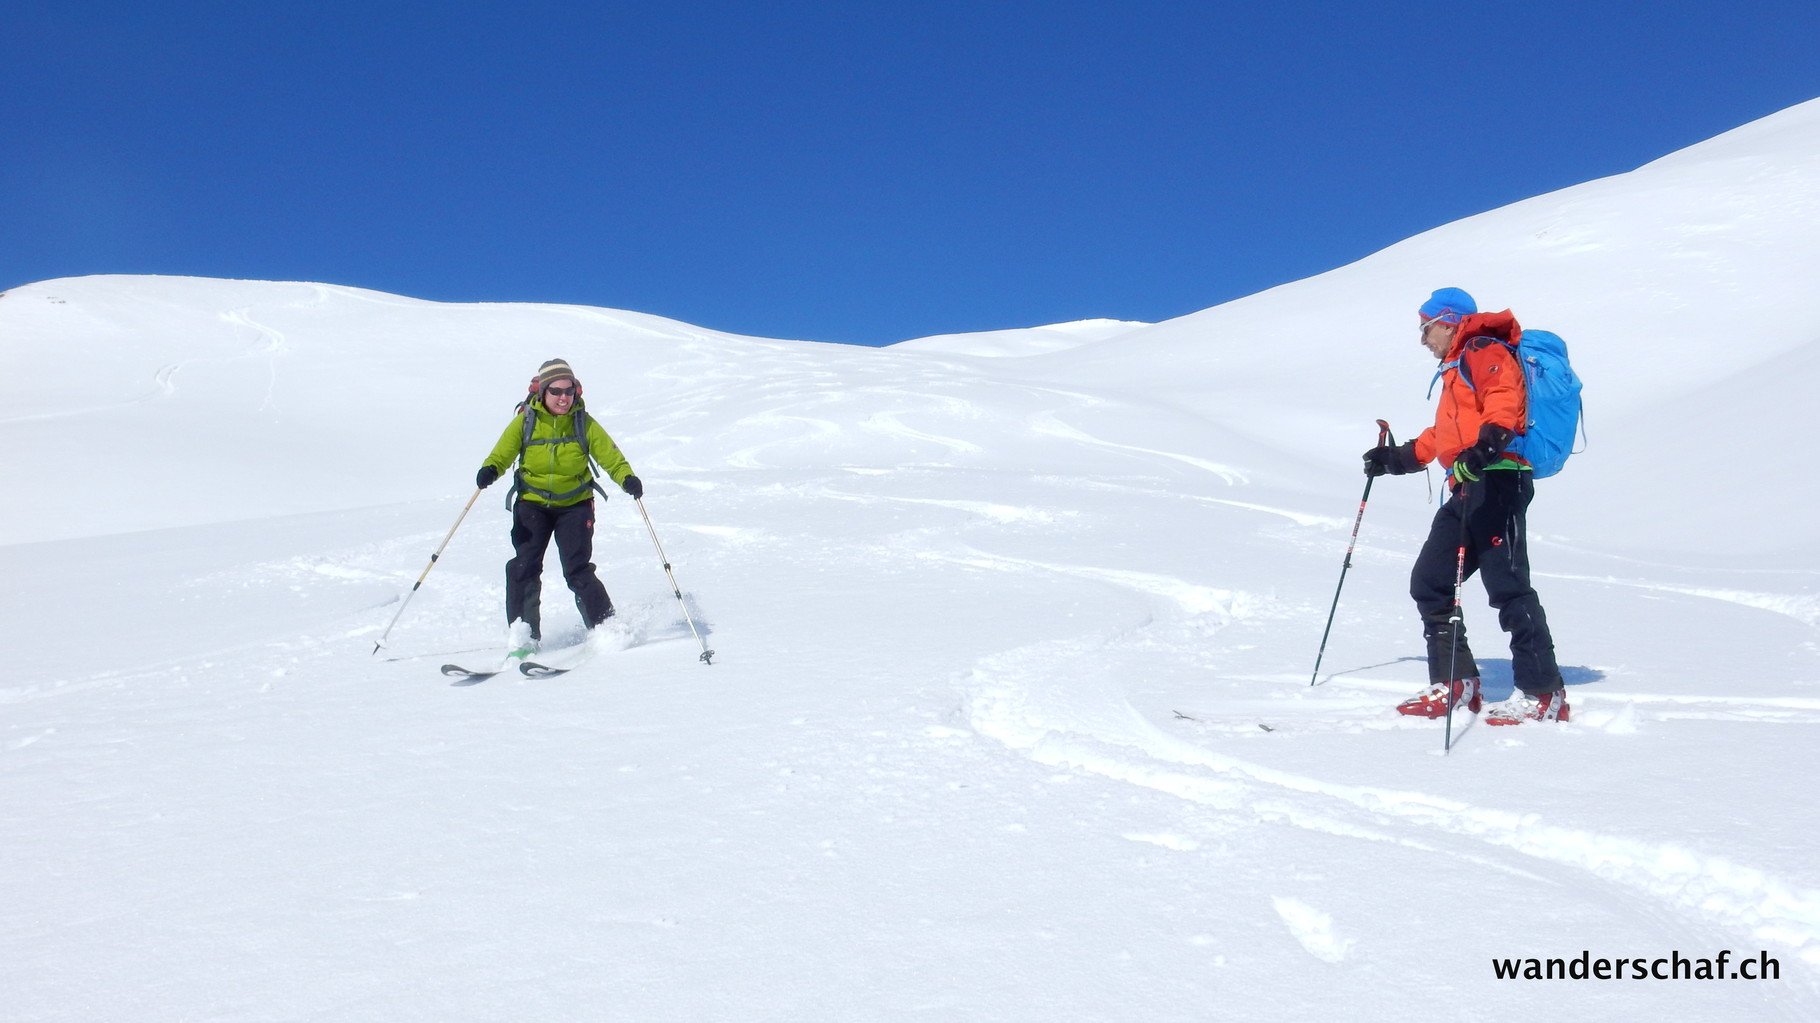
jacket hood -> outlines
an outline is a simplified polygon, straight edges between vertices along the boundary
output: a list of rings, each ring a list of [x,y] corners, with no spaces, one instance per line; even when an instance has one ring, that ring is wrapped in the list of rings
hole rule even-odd
[[[1509,309],[1499,312],[1474,314],[1463,317],[1455,332],[1453,340],[1445,361],[1454,361],[1460,358],[1468,341],[1478,337],[1493,337],[1512,345],[1518,344],[1522,329]]]

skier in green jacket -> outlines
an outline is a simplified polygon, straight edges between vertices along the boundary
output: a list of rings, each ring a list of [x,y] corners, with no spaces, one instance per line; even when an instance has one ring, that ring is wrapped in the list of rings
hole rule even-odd
[[[592,564],[595,481],[590,459],[634,500],[643,496],[642,484],[608,433],[585,412],[581,386],[564,359],[545,361],[532,381],[529,396],[477,473],[476,485],[485,489],[518,461],[513,488],[511,540],[516,554],[506,565],[506,611],[512,649],[530,649],[541,639],[540,593],[543,563],[550,540],[555,537],[564,577],[587,627],[593,629],[614,614],[614,607]]]

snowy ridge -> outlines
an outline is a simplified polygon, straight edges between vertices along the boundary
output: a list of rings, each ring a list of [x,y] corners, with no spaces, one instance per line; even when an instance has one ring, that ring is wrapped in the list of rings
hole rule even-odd
[[[1070,349],[1086,344],[1104,341],[1149,325],[1143,322],[1106,319],[1090,319],[1030,328],[938,335],[897,342],[892,347],[900,351],[943,353],[962,356],[999,358],[1028,356]]]

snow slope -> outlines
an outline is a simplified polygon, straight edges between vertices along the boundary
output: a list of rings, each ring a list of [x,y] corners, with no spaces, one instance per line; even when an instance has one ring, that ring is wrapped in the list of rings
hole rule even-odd
[[[1070,349],[1089,343],[1109,340],[1150,324],[1109,319],[1091,319],[1030,328],[938,335],[898,342],[894,346],[899,352],[912,351],[995,357],[1020,357]]]
[[[1328,274],[1190,316],[1059,346],[1042,331],[869,349],[729,336],[642,314],[576,307],[437,304],[336,286],[98,276],[30,284],[0,296],[0,444],[10,485],[0,522],[8,658],[0,681],[0,1015],[19,1020],[1085,1020],[1565,1018],[1810,1019],[1820,1008],[1820,814],[1804,796],[1820,763],[1820,606],[1808,474],[1789,472],[1798,398],[1820,382],[1816,319],[1802,286],[1820,265],[1820,105],[1808,103],[1637,170],[1448,225]],[[1419,479],[1376,485],[1319,682],[1307,683],[1362,484],[1357,461],[1379,416],[1414,432],[1432,364],[1415,346],[1413,307],[1446,283],[1566,336],[1586,377],[1592,446],[1539,491],[1533,553],[1575,705],[1572,725],[1495,731],[1458,719],[1454,752],[1442,758],[1440,726],[1387,711],[1425,677],[1404,579],[1433,505]],[[470,495],[468,482],[538,362],[565,356],[649,489],[645,502],[717,659],[703,667],[634,505],[621,497],[599,509],[596,561],[621,610],[623,648],[559,679],[448,686],[436,664],[484,660],[496,641],[507,523],[497,487],[482,495],[378,657],[372,645]],[[1777,958],[1775,981],[1498,981],[1492,958],[1711,958]],[[1475,586],[1467,605],[1494,697],[1510,689],[1494,621]],[[545,616],[554,641],[578,639],[580,624],[551,574]]]

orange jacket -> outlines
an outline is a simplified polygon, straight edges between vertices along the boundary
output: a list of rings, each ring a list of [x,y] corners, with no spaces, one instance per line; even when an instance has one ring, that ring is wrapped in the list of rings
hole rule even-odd
[[[1434,424],[1414,441],[1414,455],[1423,464],[1436,459],[1449,469],[1461,450],[1476,443],[1482,424],[1492,423],[1510,430],[1514,437],[1526,422],[1524,373],[1510,347],[1518,344],[1522,329],[1509,310],[1496,313],[1481,313],[1464,317],[1456,330],[1454,342],[1441,371],[1443,386]],[[1469,385],[1457,366],[1464,359],[1473,384]],[[1504,452],[1506,456],[1522,461],[1520,457]]]

